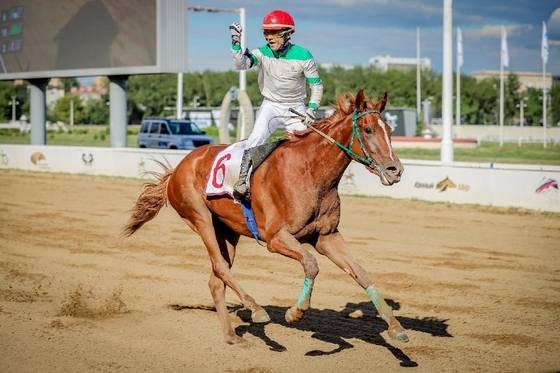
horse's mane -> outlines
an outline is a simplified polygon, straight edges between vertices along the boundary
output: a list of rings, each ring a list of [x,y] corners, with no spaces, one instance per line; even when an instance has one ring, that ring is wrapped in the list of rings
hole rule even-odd
[[[352,94],[348,94],[344,95],[336,96],[336,103],[329,106],[334,109],[333,114],[326,118],[324,118],[315,122],[314,127],[321,131],[325,130],[332,126],[337,124],[344,120],[347,116],[351,114],[355,108],[356,95]],[[287,133],[283,138],[289,142],[300,140],[300,139],[315,131],[309,129],[300,131],[296,131],[292,133]],[[374,103],[370,98],[366,98],[367,107],[368,111],[374,108]]]

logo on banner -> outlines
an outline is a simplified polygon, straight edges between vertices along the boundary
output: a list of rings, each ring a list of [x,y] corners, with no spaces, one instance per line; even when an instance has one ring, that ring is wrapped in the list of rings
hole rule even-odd
[[[445,191],[449,188],[456,188],[456,184],[452,182],[449,178],[450,177],[446,177],[445,179],[437,183],[437,188],[440,193]]]
[[[557,180],[545,176],[541,180],[537,185],[535,192],[540,198],[544,198],[546,204],[550,206],[556,206],[560,205],[560,193],[559,184]]]
[[[92,166],[94,159],[93,155],[90,152],[89,154],[83,153],[82,156],[82,161],[83,161],[85,166]]]
[[[34,152],[31,156],[30,158],[31,162],[39,168],[41,169],[48,170],[50,169],[50,166],[48,165],[46,156],[41,152]]]
[[[4,165],[7,166],[9,162],[8,156],[2,151],[0,149],[0,165]]]
[[[541,181],[535,192],[537,193],[535,194],[540,194],[549,191],[554,191],[554,188],[557,192],[559,190],[558,181],[555,180],[551,178],[548,178],[544,177]]]
[[[139,162],[138,163],[138,176],[141,177],[143,176],[146,170],[146,163],[143,157],[141,157]]]
[[[345,193],[356,193],[358,190],[357,186],[355,182],[355,175],[352,171],[351,169],[351,165],[349,165],[347,169],[343,175],[343,177],[341,181],[341,190]]]
[[[449,189],[455,189],[459,191],[463,191],[468,192],[470,189],[470,185],[466,184],[457,184],[448,177],[436,183],[432,182],[422,182],[416,181],[414,184],[414,188],[419,189],[437,189],[440,193],[448,190]]]

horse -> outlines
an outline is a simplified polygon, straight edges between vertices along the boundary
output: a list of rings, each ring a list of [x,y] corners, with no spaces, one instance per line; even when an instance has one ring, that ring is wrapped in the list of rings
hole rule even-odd
[[[365,290],[381,317],[387,324],[388,335],[397,341],[408,342],[407,334],[363,267],[352,258],[338,229],[341,212],[338,185],[351,161],[360,162],[370,172],[378,176],[383,185],[389,186],[399,182],[404,169],[391,144],[391,129],[382,116],[387,100],[387,91],[379,102],[367,98],[361,89],[356,95],[348,94],[336,98],[333,115],[317,121],[307,129],[284,135],[283,141],[252,174],[250,201],[259,235],[269,251],[297,260],[302,265],[304,274],[303,289],[295,305],[287,309],[284,319],[290,324],[298,322],[310,307],[314,282],[319,272],[317,260],[302,244],[310,244],[320,254],[324,255],[349,275]],[[240,203],[229,196],[213,197],[205,196],[205,188],[214,158],[229,145],[219,144],[199,147],[187,154],[174,169],[169,165],[154,159],[162,168],[163,172],[149,172],[158,180],[145,182],[142,191],[130,213],[130,217],[123,231],[124,236],[130,236],[146,223],[156,217],[161,208],[170,204],[186,224],[200,236],[208,251],[212,266],[208,285],[215,305],[225,342],[232,345],[246,341],[237,335],[232,327],[225,300],[226,286],[235,292],[246,309],[251,310],[251,320],[256,323],[265,323],[271,320],[266,311],[245,291],[234,277],[231,270],[240,236],[254,237],[247,225]]]

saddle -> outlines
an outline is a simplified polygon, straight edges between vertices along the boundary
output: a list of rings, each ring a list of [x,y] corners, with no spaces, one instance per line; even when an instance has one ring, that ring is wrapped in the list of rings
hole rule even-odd
[[[266,159],[276,148],[286,141],[285,139],[280,139],[272,142],[267,143],[250,148],[248,151],[252,161],[252,168],[251,175]]]

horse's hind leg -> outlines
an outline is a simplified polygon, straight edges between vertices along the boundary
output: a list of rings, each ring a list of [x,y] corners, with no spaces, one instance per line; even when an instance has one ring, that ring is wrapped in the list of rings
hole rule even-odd
[[[263,308],[255,302],[255,300],[247,294],[243,290],[233,277],[231,270],[235,256],[236,247],[239,240],[240,235],[234,232],[219,220],[215,217],[213,217],[213,224],[216,241],[220,249],[221,256],[228,264],[227,272],[231,278],[231,280],[237,284],[238,290],[232,287],[232,290],[237,293],[246,308],[252,311],[252,318],[253,322],[266,322],[270,321],[269,316]]]
[[[357,263],[345,249],[345,243],[340,233],[335,233],[330,235],[320,236],[315,246],[316,250],[320,253],[327,256],[328,258],[352,277],[363,287],[375,306],[381,318],[387,322],[388,326],[388,333],[391,338],[404,342],[408,342],[408,337],[406,331],[395,317],[391,308],[383,298],[364,269]]]
[[[290,307],[286,312],[285,317],[286,322],[290,324],[296,323],[302,319],[305,313],[310,307],[314,281],[319,271],[317,262],[313,255],[303,248],[299,242],[287,231],[280,231],[272,237],[268,243],[267,247],[270,252],[277,252],[283,255],[299,261],[303,267],[305,275],[304,283],[302,291],[295,306]]]
[[[232,344],[244,342],[246,341],[242,338],[237,336],[232,326],[225,300],[226,286],[224,282],[219,278],[216,275],[212,270],[208,284],[211,294],[213,298],[226,343]],[[222,250],[222,257],[229,263],[230,267],[233,265],[238,237],[232,242],[231,240],[226,240],[222,237],[218,237],[217,233],[217,238],[221,249],[226,246],[226,250]]]
[[[212,272],[208,283],[215,305],[218,315],[221,327],[226,343],[231,344],[246,342],[242,337],[237,336],[232,326],[227,309],[225,299],[225,284]]]
[[[208,251],[212,264],[212,272],[209,282],[209,286],[217,311],[225,341],[230,344],[242,342],[245,340],[236,335],[231,324],[225,301],[225,286],[229,286],[236,294],[240,299],[244,307],[248,309],[252,312],[252,318],[253,322],[269,322],[270,318],[264,309],[256,303],[254,299],[246,293],[240,285],[235,279],[230,269],[235,255],[235,245],[237,244],[239,236],[234,234],[214,217],[214,221],[204,222],[198,219],[196,224],[189,219],[182,218],[202,239]],[[223,234],[228,231],[230,235],[226,238]],[[208,219],[213,219],[209,215]]]

